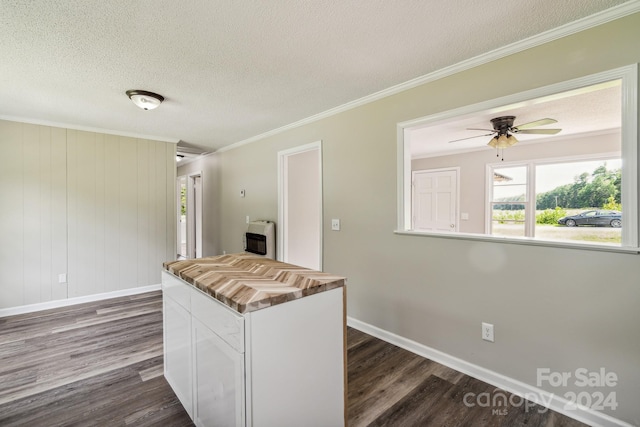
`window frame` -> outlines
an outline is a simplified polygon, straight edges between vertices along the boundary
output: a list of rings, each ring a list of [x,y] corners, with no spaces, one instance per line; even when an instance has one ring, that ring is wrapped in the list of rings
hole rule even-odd
[[[485,187],[486,191],[485,210],[485,234],[491,236],[493,227],[492,210],[493,204],[499,202],[494,202],[493,197],[493,174],[494,170],[516,167],[527,167],[526,195],[525,201],[520,203],[525,205],[525,237],[529,237],[541,241],[548,241],[535,236],[536,225],[537,197],[538,192],[536,186],[538,172],[537,168],[541,166],[596,161],[605,161],[618,158],[622,158],[621,152],[608,152],[604,153],[558,157],[554,158],[536,159],[527,161],[501,162],[499,163],[495,162],[486,164],[486,182]],[[625,247],[623,241],[620,246],[614,247]],[[555,242],[552,239],[548,242]]]
[[[525,200],[518,202],[510,202],[513,204],[521,204],[525,206],[525,212],[524,237],[528,237],[528,234],[531,234],[530,223],[531,208],[535,206],[535,195],[533,198],[533,205],[531,195],[534,191],[532,190],[531,183],[532,176],[531,169],[531,162],[516,161],[512,162],[490,163],[486,165],[486,175],[485,192],[486,196],[485,207],[485,235],[495,237],[499,237],[492,234],[493,230],[493,207],[496,202],[494,200],[494,191],[493,170],[500,169],[524,167],[526,171],[525,194]],[[508,204],[509,202],[501,202],[503,204]]]
[[[403,122],[397,123],[397,223],[395,233],[400,234],[423,236],[434,236],[446,238],[547,246],[607,251],[640,253],[639,243],[639,232],[638,163],[638,69],[638,63],[606,71],[499,98]],[[622,229],[622,246],[610,246],[582,243],[570,243],[540,240],[533,238],[519,238],[455,232],[416,231],[411,229],[412,204],[411,193],[411,162],[410,141],[405,137],[407,130],[417,126],[422,126],[492,108],[496,108],[610,81],[621,80],[621,157],[623,161],[621,194],[624,206],[630,206],[625,211],[625,225]]]

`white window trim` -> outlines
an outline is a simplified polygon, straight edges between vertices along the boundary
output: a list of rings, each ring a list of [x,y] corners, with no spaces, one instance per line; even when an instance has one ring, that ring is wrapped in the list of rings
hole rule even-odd
[[[617,252],[625,252],[640,253],[638,245],[640,226],[639,221],[638,174],[637,169],[640,162],[638,157],[638,63],[627,66],[507,96],[404,122],[397,124],[397,225],[395,234],[423,236],[434,236],[445,238],[559,247]],[[569,243],[538,240],[534,238],[510,238],[478,234],[417,231],[411,230],[411,158],[409,140],[405,138],[406,130],[421,125],[425,125],[460,116],[550,95],[617,79],[621,79],[622,99],[622,127],[621,131],[623,168],[621,194],[625,204],[636,208],[625,211],[625,226],[622,230],[624,246],[617,247],[582,243]]]
[[[531,193],[533,193],[531,185],[531,180],[532,176],[531,169],[531,162],[516,161],[518,162],[505,162],[486,164],[485,181],[485,192],[486,196],[485,205],[485,234],[491,236],[492,226],[492,215],[493,191],[494,187],[493,180],[493,169],[498,168],[527,167],[527,178],[525,199],[522,203],[525,207],[525,235],[530,235],[530,220],[528,217],[530,214],[530,208],[534,206],[531,202]]]

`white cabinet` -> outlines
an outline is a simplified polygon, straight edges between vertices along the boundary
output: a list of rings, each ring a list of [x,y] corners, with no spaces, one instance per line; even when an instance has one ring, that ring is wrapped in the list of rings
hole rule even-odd
[[[166,291],[163,300],[163,307],[164,327],[163,331],[164,339],[164,375],[188,413],[193,419],[192,402],[192,357],[191,352],[192,348],[190,331],[191,327],[191,315],[188,309],[178,303],[172,298],[167,298]]]
[[[194,317],[192,325],[193,338],[194,398],[194,413],[192,418],[197,426],[244,426],[244,355],[238,352],[207,327]]]
[[[345,426],[345,339],[344,288],[334,289],[244,314],[240,314],[163,270],[162,277],[165,305],[165,376],[197,426],[254,426],[258,427],[317,426]],[[182,359],[176,358],[173,346],[184,344],[170,338],[179,332],[190,342],[191,350],[180,352]],[[176,306],[184,309],[188,305],[189,323],[181,310],[178,316],[175,311]],[[188,384],[192,386],[191,395],[182,391]],[[177,303],[173,298],[182,298],[183,305]],[[177,366],[177,360],[183,360],[183,365]]]
[[[345,425],[345,358],[344,347],[345,331],[343,297],[344,288],[338,288],[249,313],[246,317],[246,329],[251,336],[245,360],[251,392],[247,397],[251,397],[251,425],[257,427],[331,427]]]

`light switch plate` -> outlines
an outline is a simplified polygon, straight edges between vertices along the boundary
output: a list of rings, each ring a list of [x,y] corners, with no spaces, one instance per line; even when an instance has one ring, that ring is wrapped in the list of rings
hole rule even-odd
[[[340,220],[338,219],[332,219],[331,224],[331,229],[334,231],[339,231],[340,229]]]

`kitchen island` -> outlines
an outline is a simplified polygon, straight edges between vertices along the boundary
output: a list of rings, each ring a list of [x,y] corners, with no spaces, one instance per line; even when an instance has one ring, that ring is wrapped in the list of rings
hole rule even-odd
[[[166,262],[162,274],[164,330],[165,377],[197,426],[345,426],[346,361],[345,346],[345,278],[292,265],[247,253],[242,253],[190,260]]]

